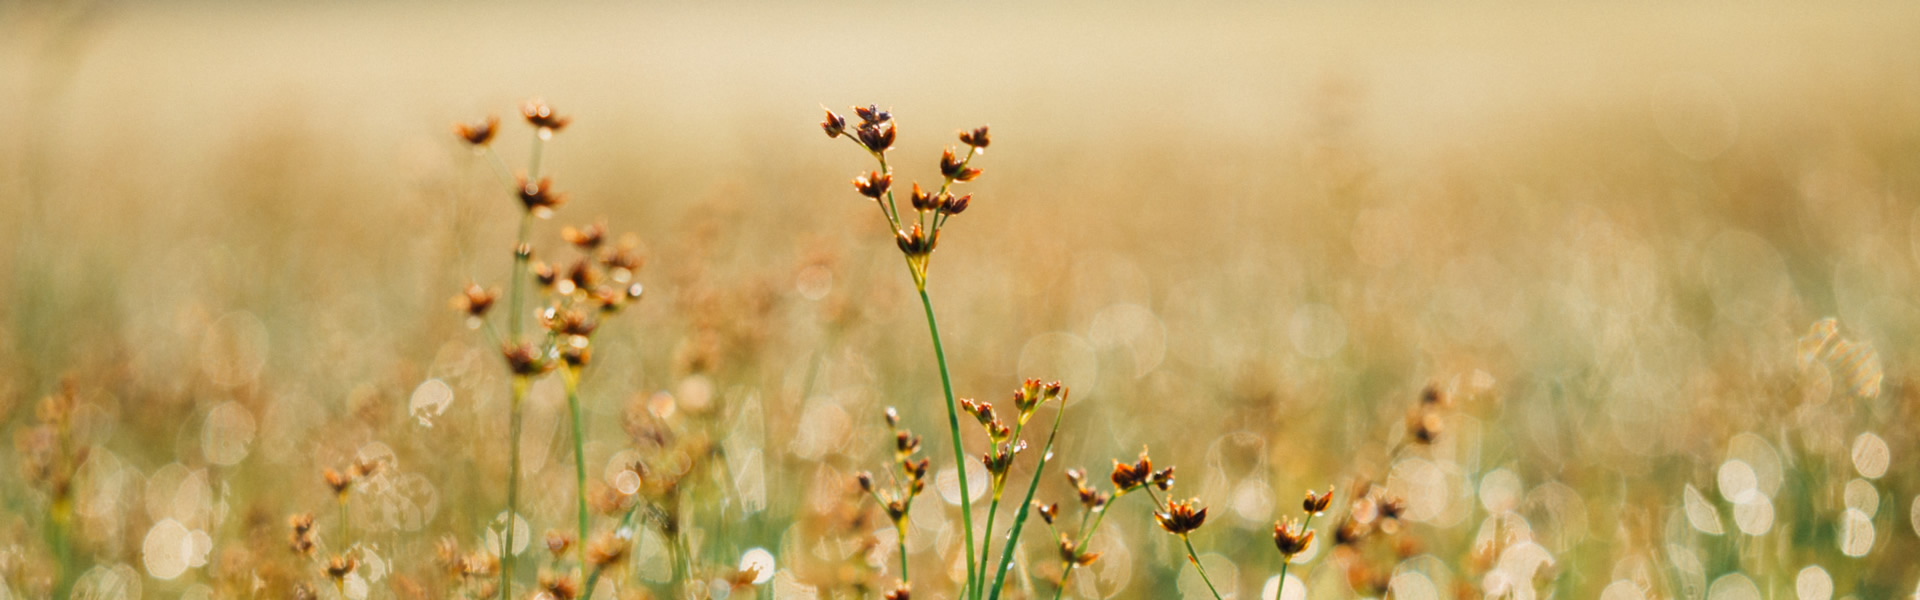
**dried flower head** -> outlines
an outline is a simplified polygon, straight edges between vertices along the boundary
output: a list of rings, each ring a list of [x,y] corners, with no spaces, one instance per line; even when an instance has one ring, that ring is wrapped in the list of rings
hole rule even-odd
[[[951,147],[944,149],[940,162],[940,170],[944,178],[952,181],[967,182],[976,178],[982,173],[982,169],[967,166],[970,156],[966,160],[957,156]]]
[[[552,191],[552,181],[550,177],[543,177],[536,181],[529,181],[525,175],[516,176],[517,194],[526,209],[543,218],[550,215],[552,211],[566,202],[566,195]]]
[[[322,474],[324,483],[333,491],[336,496],[344,497],[350,490],[356,477],[350,473],[342,473],[331,468],[324,468]]]
[[[1110,478],[1115,487],[1116,493],[1125,493],[1146,484],[1154,473],[1151,461],[1145,448],[1135,463],[1129,464],[1114,460],[1114,465]]]
[[[1065,563],[1075,566],[1088,566],[1097,560],[1101,554],[1092,552],[1084,552],[1068,535],[1063,533],[1059,537],[1058,545],[1059,555]]]
[[[585,251],[592,251],[596,249],[604,242],[607,232],[605,221],[599,221],[592,224],[580,227],[568,226],[562,229],[562,238],[567,242]]]
[[[883,595],[884,600],[911,600],[911,594],[910,585],[906,582],[901,582],[892,590],[887,592]]]
[[[1310,544],[1314,536],[1314,531],[1305,528],[1299,520],[1292,517],[1286,517],[1276,523],[1273,530],[1273,537],[1276,547],[1283,556],[1288,559],[1304,551]]]
[[[495,303],[500,293],[498,289],[491,289],[483,288],[477,284],[470,283],[454,301],[455,308],[473,317],[483,317]]]
[[[1058,503],[1036,503],[1037,511],[1044,522],[1050,525],[1053,524],[1058,515],[1059,507]]]
[[[499,117],[491,115],[483,119],[470,123],[458,123],[454,124],[454,130],[459,138],[476,147],[487,145],[497,133]]]
[[[292,531],[290,538],[290,548],[296,555],[307,556],[312,554],[315,546],[311,535],[314,525],[314,518],[311,513],[293,514],[289,519],[289,525]]]
[[[882,199],[889,190],[892,182],[891,175],[874,172],[870,172],[855,177],[852,181],[853,187],[863,196],[876,200]]]
[[[544,570],[539,574],[537,582],[540,588],[554,600],[573,600],[579,597],[582,591],[580,581],[572,573],[556,573]]]
[[[623,560],[626,556],[630,548],[630,540],[623,539],[611,532],[607,532],[596,536],[586,549],[586,559],[589,564],[597,568],[608,568]]]
[[[1165,510],[1156,512],[1155,517],[1160,526],[1170,533],[1183,536],[1199,528],[1205,521],[1207,508],[1197,506],[1197,498],[1191,498],[1187,500],[1168,503]]]
[[[1313,490],[1308,490],[1303,501],[1303,511],[1309,514],[1317,514],[1325,512],[1329,506],[1335,489],[1330,485],[1325,493],[1316,494]]]
[[[545,535],[545,543],[547,548],[556,560],[562,558],[575,542],[572,535],[558,530],[548,530]]]
[[[844,118],[830,110],[824,109],[825,117],[823,121],[820,125],[829,138],[836,138],[845,133],[847,123]]]
[[[558,115],[544,100],[536,98],[524,102],[521,106],[521,113],[528,123],[537,128],[557,132],[563,129],[571,122],[571,118]]]
[[[329,577],[336,580],[343,579],[357,568],[358,564],[357,559],[351,556],[333,555],[330,558],[326,566],[326,572]]]
[[[971,130],[961,131],[958,136],[960,142],[972,148],[976,153],[984,151],[990,143],[989,130],[988,126],[982,126]]]
[[[553,369],[553,363],[538,349],[533,344],[524,342],[516,344],[510,342],[502,346],[502,354],[511,372],[516,375],[526,377],[541,375]]]

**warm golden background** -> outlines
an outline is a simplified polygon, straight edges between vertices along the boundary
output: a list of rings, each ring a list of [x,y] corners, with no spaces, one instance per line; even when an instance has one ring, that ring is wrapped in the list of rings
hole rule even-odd
[[[1266,532],[1306,488],[1370,477],[1409,501],[1404,555],[1372,558],[1398,599],[1478,597],[1801,599],[1904,597],[1919,584],[1912,374],[1920,345],[1920,8],[1910,3],[1304,3],[854,4],[734,3],[687,6],[328,3],[132,3],[77,5],[0,1],[0,225],[4,225],[0,407],[22,463],[38,400],[73,382],[77,446],[92,447],[74,487],[80,598],[246,598],[252,564],[286,562],[284,515],[310,511],[335,528],[320,471],[363,455],[390,460],[380,489],[355,498],[356,526],[382,567],[364,570],[363,597],[396,598],[412,580],[439,596],[432,544],[445,535],[477,548],[503,503],[506,382],[489,347],[447,304],[462,284],[503,282],[517,209],[488,166],[448,132],[451,121],[502,114],[502,155],[523,163],[530,132],[511,116],[519,100],[540,95],[576,121],[550,144],[547,165],[571,199],[557,223],[607,222],[644,240],[647,299],[608,326],[587,381],[590,465],[629,461],[625,414],[663,401],[726,449],[728,480],[696,520],[703,559],[730,567],[751,547],[771,549],[780,570],[760,598],[846,597],[846,582],[891,582],[892,546],[880,543],[871,573],[834,562],[864,531],[832,531],[850,474],[888,459],[880,406],[899,405],[939,466],[952,467],[926,331],[891,239],[846,181],[870,161],[818,129],[821,108],[876,102],[900,119],[902,177],[934,180],[937,153],[960,127],[994,127],[973,207],[944,233],[931,281],[960,395],[998,400],[1026,376],[1060,378],[1075,390],[1059,456],[1099,472],[1147,444],[1213,512],[1194,542],[1233,598],[1271,594],[1278,562]],[[1178,546],[1129,500],[1095,541],[1107,554],[1071,595],[1124,598],[1200,597]],[[37,598],[59,577],[45,535],[50,495],[11,465],[0,474],[0,598]],[[533,532],[571,523],[572,465],[562,402],[551,384],[535,392],[525,441]],[[915,512],[916,597],[950,594],[937,575],[953,558],[957,510],[928,501]],[[1420,388],[1434,383],[1455,399],[1437,444],[1394,451]],[[1316,599],[1371,596],[1318,551],[1294,571]],[[1796,340],[1827,316],[1873,357],[1796,353]],[[659,582],[667,571],[658,540],[642,540],[626,592]],[[1029,527],[1032,587],[1051,598],[1049,533]],[[1063,480],[1049,476],[1041,497],[1068,501]]]

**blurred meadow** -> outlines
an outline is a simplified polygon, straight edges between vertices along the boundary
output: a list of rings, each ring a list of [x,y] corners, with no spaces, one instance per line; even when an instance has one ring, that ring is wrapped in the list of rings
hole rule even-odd
[[[640,527],[596,514],[593,526],[630,542],[594,598],[878,598],[900,579],[894,524],[855,487],[855,472],[885,469],[894,445],[883,407],[924,438],[932,483],[905,536],[915,598],[959,598],[967,561],[940,375],[899,249],[848,181],[873,162],[820,130],[821,110],[877,103],[899,123],[895,188],[940,180],[936,158],[962,128],[993,127],[971,208],[948,225],[928,277],[957,396],[1000,402],[1030,376],[1072,389],[1036,500],[1077,505],[1061,467],[1086,467],[1103,487],[1113,459],[1179,466],[1172,496],[1199,498],[1211,517],[1189,538],[1222,598],[1273,598],[1283,585],[1271,529],[1308,489],[1336,488],[1313,545],[1291,561],[1282,598],[1872,599],[1913,596],[1920,585],[1920,411],[1910,381],[1920,364],[1920,11],[1914,3],[1159,3],[957,4],[62,3],[0,0],[0,416],[0,598],[484,598],[485,554],[516,530],[515,598],[567,599],[534,581],[550,563],[544,534],[574,531],[574,437],[561,376],[538,378],[525,401],[519,520],[505,520],[511,383],[495,344],[449,301],[468,285],[507,286],[520,205],[497,172],[448,126],[498,114],[498,155],[524,169],[534,136],[516,107],[537,96],[574,121],[544,144],[544,171],[571,200],[534,228],[535,259],[565,254],[559,226],[604,221],[639,256],[643,297],[601,326],[579,385],[587,479],[630,496],[649,468],[689,474],[672,527]],[[1144,502],[1115,500],[1065,598],[1213,598]],[[1033,521],[1022,536],[1007,596],[1051,599],[1063,569],[1054,531]],[[289,549],[289,515],[312,514],[319,553]],[[1015,461],[1007,511],[1019,506],[1038,448]],[[373,464],[337,499],[322,473]],[[358,561],[343,578],[325,571],[343,553]],[[970,454],[986,439],[966,423]]]

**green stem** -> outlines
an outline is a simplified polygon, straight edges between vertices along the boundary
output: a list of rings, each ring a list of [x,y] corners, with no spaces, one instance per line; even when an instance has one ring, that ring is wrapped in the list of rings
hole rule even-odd
[[[1189,560],[1193,565],[1205,584],[1216,600],[1221,600],[1222,597],[1210,580],[1206,572],[1197,557],[1197,555],[1187,535],[1180,535],[1187,552]]]
[[[351,545],[350,514],[347,503],[347,497],[345,493],[337,495],[337,501],[341,522],[341,552],[344,554]]]
[[[604,568],[597,567],[587,576],[585,588],[582,598],[592,598],[594,589],[604,572]],[[640,511],[641,504],[637,501],[623,517],[615,531],[618,532],[626,529],[631,526],[635,515]],[[583,539],[582,546],[585,543]]]
[[[1284,597],[1284,591],[1286,583],[1286,575],[1292,559],[1292,555],[1283,555],[1283,560],[1282,567],[1279,572],[1279,586],[1276,592],[1276,598]],[[1310,527],[1315,513],[1309,512],[1306,516],[1302,523],[1302,531],[1312,531]]]
[[[983,531],[984,535],[980,552],[979,564],[983,565],[987,564],[990,558],[992,549],[991,541],[998,508],[1001,504],[1004,491],[1005,481],[1004,477],[994,476],[992,480],[992,501]],[[1017,443],[1024,429],[1024,422],[1017,421],[1009,443]],[[983,569],[979,574],[979,579],[973,583],[977,587],[984,587],[987,574]]]
[[[586,549],[589,531],[589,515],[587,503],[586,470],[584,451],[584,429],[578,391],[579,375],[579,368],[570,366],[565,370],[564,379],[572,422],[576,475],[577,523],[578,535],[576,542],[581,568],[586,569]]]
[[[949,426],[955,458],[962,512],[967,568],[967,582],[979,580],[975,563],[975,535],[971,515],[970,489],[967,481],[966,456],[962,445],[959,421],[949,370],[931,301],[922,279],[917,287],[922,301],[941,377],[949,421]],[[976,586],[970,593],[968,597],[979,598],[979,591]]]
[[[907,534],[904,527],[899,527],[897,536],[900,554],[900,564],[901,570],[900,579],[903,584],[910,582],[908,567],[909,562],[908,558],[906,540]]]
[[[1038,488],[1046,465],[1052,457],[1052,448],[1065,412],[1064,404],[1061,405],[1054,422],[1025,496],[1019,509],[1016,513],[1013,525],[1003,546],[1002,558],[996,570],[995,580],[989,599],[998,600],[1003,589],[1020,533],[1028,517],[1033,501],[1033,497]]]
[[[520,443],[523,421],[523,404],[531,383],[526,376],[515,376],[512,391],[509,445],[510,461],[507,510],[503,526],[501,558],[501,580],[500,593],[503,598],[511,597],[511,585],[514,571],[515,557],[513,553],[515,522],[519,495],[518,484],[521,466]]]
[[[1085,526],[1076,548],[1084,550],[1102,520],[1119,497],[1111,498],[1108,503],[1096,510],[1089,525]],[[1077,564],[1069,561],[1063,569],[1062,577],[1054,598],[1058,600],[1062,597],[1071,573]]]

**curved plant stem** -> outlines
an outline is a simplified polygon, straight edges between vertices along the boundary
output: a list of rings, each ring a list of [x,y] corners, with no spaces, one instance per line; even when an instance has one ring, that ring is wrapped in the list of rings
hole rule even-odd
[[[898,528],[898,533],[897,537],[899,546],[901,574],[900,579],[902,583],[906,583],[910,582],[910,578],[908,568],[909,558],[907,553],[906,536],[906,531],[902,528]]]
[[[1020,533],[1029,515],[1033,497],[1038,488],[1046,465],[1052,457],[1052,449],[1066,408],[1062,405],[1057,413],[1046,443],[1043,448],[1040,460],[1037,464],[1025,496],[1020,507],[1016,513],[1013,524],[1003,548],[1002,557],[996,569],[995,581],[989,596],[990,600],[998,600],[1003,589]]]
[[[578,387],[580,375],[579,368],[571,366],[564,370],[564,380],[572,423],[573,442],[575,458],[578,537],[576,539],[576,545],[581,568],[586,569],[586,549],[589,531],[589,515],[587,503],[586,471],[584,451],[584,427],[580,405]]]
[[[1091,540],[1092,535],[1097,529],[1101,521],[1114,504],[1119,498],[1115,497],[1094,512],[1091,523],[1085,526],[1080,539],[1075,547],[1084,549]],[[1064,593],[1073,570],[1077,565],[1069,561],[1063,570],[1060,582],[1053,599],[1059,600]]]
[[[1213,584],[1198,559],[1197,555],[1187,535],[1180,535],[1187,552],[1189,560],[1193,565],[1205,584],[1216,600],[1222,600],[1222,597]]]
[[[916,275],[916,282],[927,320],[942,381],[956,465],[961,502],[967,569],[967,582],[980,581],[975,563],[975,536],[971,514],[970,490],[967,479],[966,457],[961,440],[961,430],[948,365],[945,356],[934,311],[923,281]],[[968,597],[979,598],[979,588],[973,587]]]

